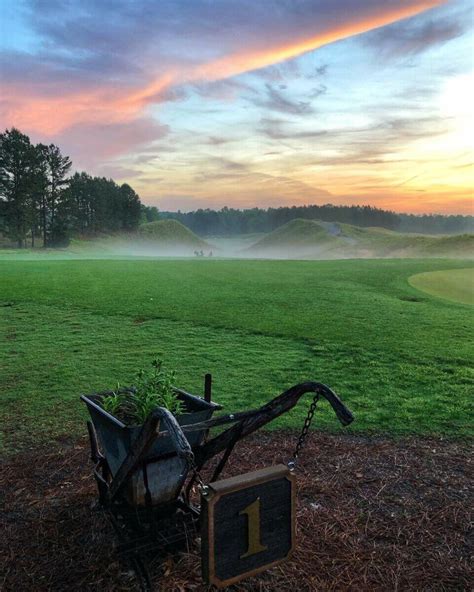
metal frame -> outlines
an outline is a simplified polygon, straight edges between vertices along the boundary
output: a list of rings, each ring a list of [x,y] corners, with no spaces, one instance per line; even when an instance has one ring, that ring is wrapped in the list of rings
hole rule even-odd
[[[87,423],[91,448],[91,458],[95,465],[94,472],[99,494],[99,505],[106,510],[121,541],[119,551],[129,559],[137,574],[142,590],[150,590],[150,582],[143,556],[147,551],[158,551],[187,541],[189,532],[197,530],[201,510],[190,503],[190,493],[198,473],[216,454],[224,453],[214,472],[211,481],[215,481],[223,470],[237,442],[293,408],[305,393],[315,393],[326,399],[343,425],[347,425],[353,421],[352,414],[333,391],[323,383],[305,382],[292,387],[258,409],[226,415],[191,425],[180,426],[173,415],[164,408],[157,408],[143,425],[140,432],[118,470],[113,477],[106,459],[100,451],[95,430],[91,421]],[[162,505],[146,504],[144,508],[138,508],[128,503],[123,494],[126,485],[137,470],[143,469],[151,459],[144,459],[156,439],[165,436],[170,437],[174,448],[173,454],[183,459],[188,469],[182,475],[180,490],[175,500]],[[227,424],[235,424],[222,432],[192,449],[184,433],[200,430],[206,430]],[[210,378],[206,378],[206,400],[210,401]],[[190,469],[195,469],[189,481],[187,488],[182,491]]]

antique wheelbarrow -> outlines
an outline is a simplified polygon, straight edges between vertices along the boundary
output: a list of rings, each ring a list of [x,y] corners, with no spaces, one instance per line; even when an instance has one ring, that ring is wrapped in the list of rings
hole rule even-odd
[[[290,555],[294,546],[294,468],[310,426],[318,401],[321,397],[327,400],[341,423],[346,426],[354,420],[352,414],[333,391],[323,383],[309,382],[295,385],[258,409],[212,417],[213,413],[223,407],[211,401],[211,377],[206,376],[204,398],[194,396],[180,389],[174,389],[187,410],[177,418],[164,408],[156,408],[141,427],[129,427],[103,409],[99,401],[111,391],[81,396],[88,408],[92,421],[87,422],[94,472],[99,494],[99,507],[105,510],[118,536],[118,552],[129,561],[136,573],[142,590],[152,590],[146,562],[167,551],[184,547],[201,532],[203,576],[206,581],[222,587],[274,565]],[[293,456],[287,464],[217,482],[236,443],[240,440],[294,407],[305,393],[313,393],[313,399]],[[209,461],[219,453],[223,453],[208,483],[204,483],[200,473]],[[227,424],[234,424],[210,439],[208,430]],[[191,499],[197,483],[201,496],[200,505]],[[280,540],[279,548],[269,549],[271,540]],[[245,542],[238,542],[240,529]]]

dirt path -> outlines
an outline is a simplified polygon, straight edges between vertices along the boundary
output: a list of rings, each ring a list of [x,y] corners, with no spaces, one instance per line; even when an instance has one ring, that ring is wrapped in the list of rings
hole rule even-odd
[[[237,591],[372,591],[469,590],[474,578],[469,566],[474,550],[469,534],[474,506],[472,459],[473,446],[433,439],[414,439],[399,441],[313,434],[304,452],[298,475],[298,549],[291,562],[229,589]],[[0,589],[7,591],[109,592],[139,590],[129,569],[117,561],[113,546],[114,534],[102,514],[92,509],[96,497],[86,441],[57,443],[51,451],[37,450],[11,458],[1,466],[0,485],[2,506],[0,548]],[[228,476],[278,462],[288,457],[294,444],[294,436],[273,432],[250,438],[237,447]],[[198,550],[192,550],[153,566],[154,583],[159,591],[207,590],[200,580]]]

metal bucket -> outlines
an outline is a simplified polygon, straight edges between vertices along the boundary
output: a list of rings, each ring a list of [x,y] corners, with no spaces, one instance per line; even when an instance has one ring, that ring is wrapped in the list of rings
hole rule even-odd
[[[177,456],[170,437],[166,436],[156,440],[144,458],[143,466],[133,474],[127,496],[130,503],[137,505],[145,504],[146,481],[152,498],[152,503],[157,504],[165,503],[176,498],[186,477],[186,467],[184,461]],[[125,459],[133,443],[140,433],[142,426],[128,426],[118,419],[104,410],[100,404],[101,399],[105,393],[82,395],[81,399],[86,403],[100,443],[102,452],[105,456],[113,477]],[[175,418],[181,426],[198,423],[210,419],[214,411],[221,409],[220,405],[195,396],[180,389],[176,389],[179,399],[183,401],[187,411]],[[187,438],[191,447],[198,446],[203,440],[206,430],[188,432]]]

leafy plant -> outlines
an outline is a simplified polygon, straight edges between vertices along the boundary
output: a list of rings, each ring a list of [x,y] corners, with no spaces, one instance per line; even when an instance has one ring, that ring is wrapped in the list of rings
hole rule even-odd
[[[123,396],[118,392],[118,387],[116,391],[115,391],[110,395],[104,397],[101,402],[104,410],[113,415],[117,415],[120,411],[120,407],[122,403]]]
[[[159,358],[152,361],[152,369],[148,371],[139,370],[137,374],[134,387],[127,389],[120,388],[119,384],[114,392],[102,398],[103,409],[130,424],[139,424],[144,422],[156,407],[163,407],[175,415],[179,415],[185,411],[184,404],[178,397],[173,388],[176,376],[175,371],[166,370],[163,366],[163,360]]]

